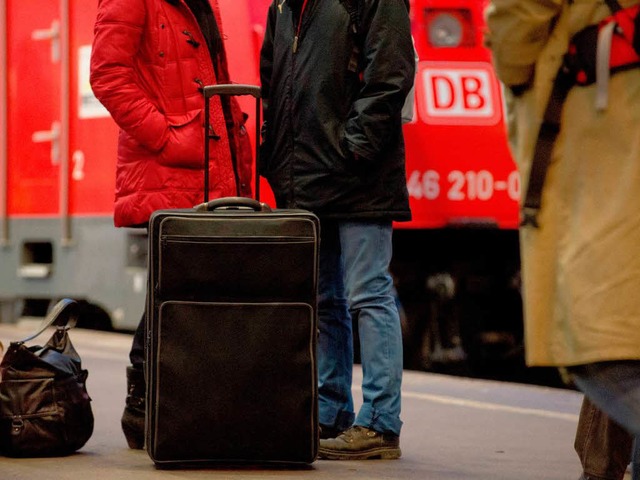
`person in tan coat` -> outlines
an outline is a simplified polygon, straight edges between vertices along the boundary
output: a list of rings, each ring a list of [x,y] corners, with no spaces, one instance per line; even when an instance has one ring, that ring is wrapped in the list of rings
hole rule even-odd
[[[599,82],[585,86],[572,86],[562,104],[558,135],[551,150],[536,226],[521,227],[526,359],[529,366],[560,366],[594,404],[635,436],[640,433],[640,70],[637,66],[610,75],[608,86],[604,84],[605,102],[596,105],[604,86]],[[506,87],[509,137],[524,188],[528,183],[537,136],[556,76],[574,35],[590,25],[595,25],[612,14],[611,5],[597,0],[492,0],[486,11],[487,26],[486,43],[492,51],[495,71]],[[637,0],[618,0],[622,8],[638,4]]]

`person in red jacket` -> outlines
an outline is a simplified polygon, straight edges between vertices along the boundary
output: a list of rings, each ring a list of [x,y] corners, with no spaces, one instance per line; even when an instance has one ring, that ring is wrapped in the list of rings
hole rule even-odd
[[[117,156],[114,222],[117,227],[146,226],[152,212],[159,209],[189,208],[202,202],[204,185],[204,167],[203,85],[230,83],[217,0],[99,0],[92,51],[90,81],[94,94],[110,113],[120,128]],[[210,144],[210,175],[209,198],[251,195],[251,150],[244,124],[246,118],[235,99],[213,97],[210,102],[211,121],[208,127],[215,138]],[[144,315],[134,336],[130,357],[132,365],[127,368],[128,394],[121,425],[130,448],[144,448],[144,399],[145,387],[142,369],[144,358]]]

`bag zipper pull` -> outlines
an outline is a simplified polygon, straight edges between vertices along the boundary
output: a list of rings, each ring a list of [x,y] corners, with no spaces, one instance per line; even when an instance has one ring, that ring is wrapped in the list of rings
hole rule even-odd
[[[11,435],[15,436],[20,434],[22,430],[24,427],[24,423],[22,417],[19,415],[14,415],[12,421]]]
[[[298,48],[298,37],[297,34],[294,38],[293,47],[293,53],[296,53]]]

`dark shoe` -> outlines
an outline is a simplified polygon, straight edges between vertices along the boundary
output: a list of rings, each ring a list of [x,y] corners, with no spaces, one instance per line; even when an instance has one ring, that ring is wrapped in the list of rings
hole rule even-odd
[[[320,424],[319,424],[320,439],[332,439],[338,437],[345,430]]]
[[[130,366],[126,370],[127,376],[127,391],[126,404],[121,421],[122,429],[126,438],[129,448],[134,449],[143,449],[144,445],[145,415],[145,384],[143,369]]]
[[[319,452],[319,458],[331,460],[362,460],[378,458],[381,459],[395,459],[400,458],[401,452],[399,445],[399,436],[391,434],[385,434],[360,426],[353,426],[334,439],[330,439],[320,440]]]

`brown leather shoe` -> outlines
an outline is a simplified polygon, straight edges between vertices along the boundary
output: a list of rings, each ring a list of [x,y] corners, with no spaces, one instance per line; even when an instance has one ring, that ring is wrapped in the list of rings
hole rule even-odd
[[[401,452],[399,445],[399,436],[391,434],[385,434],[360,426],[353,426],[334,439],[321,439],[319,447],[319,458],[331,460],[355,460],[378,459],[395,459],[400,458]]]

